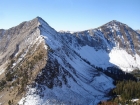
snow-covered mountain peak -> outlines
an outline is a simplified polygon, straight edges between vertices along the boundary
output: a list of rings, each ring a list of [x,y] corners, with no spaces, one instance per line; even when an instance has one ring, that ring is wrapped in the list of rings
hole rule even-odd
[[[37,19],[40,24],[47,24],[47,25],[49,24],[40,17],[36,17],[35,19]]]
[[[101,100],[109,98],[107,95],[110,89],[114,88],[112,75],[118,77],[117,75],[122,73],[120,69],[124,71],[131,71],[136,68],[140,68],[140,45],[140,35],[135,31],[129,27],[124,24],[114,20],[98,28],[84,31],[71,33],[72,32],[58,32],[54,29],[46,22],[40,17],[36,17],[35,19],[25,22],[24,22],[19,25],[8,30],[0,30],[0,64],[3,64],[7,62],[12,59],[13,60],[8,67],[11,67],[10,74],[14,72],[12,80],[20,79],[29,83],[34,82],[32,86],[28,86],[28,90],[26,95],[22,99],[19,103],[22,105],[39,105],[54,104],[79,105],[87,105],[92,104],[96,105]],[[0,69],[3,74],[3,65]],[[28,81],[23,79],[27,79],[26,78],[23,76],[27,76]],[[5,90],[9,95],[9,91]],[[26,84],[22,89],[25,89]],[[27,74],[27,75],[23,75],[22,73]],[[21,73],[19,76],[19,72]]]
[[[117,23],[119,23],[123,24],[121,22],[116,20],[113,20],[108,23],[115,23],[113,24]]]
[[[40,17],[38,16],[35,18],[42,20],[44,20]]]
[[[116,24],[120,24],[124,25],[125,24],[117,20],[113,20],[107,23],[115,24],[118,25]]]
[[[131,28],[129,26],[123,23],[116,20],[113,20],[109,22],[102,26],[101,27],[105,26],[112,29],[116,30],[120,30],[121,27],[127,27]]]

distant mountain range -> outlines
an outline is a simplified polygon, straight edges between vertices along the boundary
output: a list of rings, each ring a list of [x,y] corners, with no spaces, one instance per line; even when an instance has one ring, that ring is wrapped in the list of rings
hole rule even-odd
[[[136,30],[139,34],[140,34],[140,30]]]
[[[109,22],[95,29],[92,29],[79,32],[68,32],[62,31],[58,32],[47,24],[40,16],[32,20],[24,22],[15,27],[13,27],[7,30],[1,29],[0,32],[0,85],[0,103],[3,105],[11,104],[30,105],[43,105],[54,104],[77,105],[96,105],[102,100],[106,100],[111,98],[108,94],[110,90],[115,87],[113,81],[117,79],[125,79],[126,73],[140,68],[140,35],[139,31],[135,31],[130,27],[122,23],[115,20]]]

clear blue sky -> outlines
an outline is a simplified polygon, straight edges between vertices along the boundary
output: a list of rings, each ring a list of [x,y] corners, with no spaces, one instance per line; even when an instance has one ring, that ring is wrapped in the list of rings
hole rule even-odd
[[[42,17],[49,25],[58,31],[61,30],[79,31],[98,27],[112,20],[117,20],[128,25],[134,29],[140,29],[140,0],[1,0],[0,3],[0,29],[7,29],[17,25],[22,22],[30,20],[38,16]]]

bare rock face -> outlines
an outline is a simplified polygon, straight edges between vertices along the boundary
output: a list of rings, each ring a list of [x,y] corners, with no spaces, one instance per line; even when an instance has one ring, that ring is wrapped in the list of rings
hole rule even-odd
[[[9,59],[10,55],[12,57],[16,55],[16,54],[21,52],[23,49],[27,49],[27,48],[35,43],[36,42],[32,42],[35,41],[39,36],[39,30],[37,28],[39,24],[37,20],[37,18],[33,20],[28,22],[24,22],[15,27],[13,27],[7,30],[1,30],[0,33],[0,58],[1,56],[0,61],[0,63],[4,63],[5,61]]]
[[[58,32],[51,28],[42,18],[38,17],[30,21],[24,22],[15,27],[13,27],[7,30],[0,29],[0,96],[2,96],[0,99],[0,103],[6,105],[9,103],[25,105],[35,105],[42,104],[40,105],[51,104],[65,104],[69,105],[86,104],[96,104],[100,101],[106,99],[110,99],[107,95],[110,90],[114,87],[113,83],[113,79],[125,79],[126,74],[122,71],[127,71],[131,71],[136,68],[140,68],[140,63],[139,65],[140,57],[140,34],[135,31],[131,28],[124,24],[114,20],[102,26],[95,29],[87,30],[80,32],[76,32],[72,33],[63,31],[64,32]],[[109,73],[115,77],[110,77]]]

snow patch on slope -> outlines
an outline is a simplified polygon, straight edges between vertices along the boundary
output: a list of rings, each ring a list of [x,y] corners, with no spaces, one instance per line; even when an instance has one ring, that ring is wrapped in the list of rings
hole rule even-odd
[[[80,54],[80,56],[90,62],[92,65],[103,68],[103,69],[107,69],[107,67],[116,66],[120,68],[124,71],[129,72],[133,71],[136,67],[140,68],[140,63],[139,65],[140,60],[140,56],[136,54],[133,56],[129,54],[123,49],[117,48],[119,47],[115,47],[109,52],[111,53],[108,53],[104,50],[103,49],[97,50],[94,49],[94,47],[91,47],[86,45],[86,46],[81,47],[80,50],[76,49],[75,51]]]
[[[102,49],[100,50],[96,50],[92,47],[88,46],[83,46],[85,47],[81,47],[80,50],[76,50],[76,53],[77,51],[80,55],[82,57],[91,63],[91,64],[96,66],[99,67],[106,69],[108,67],[112,66],[114,65],[110,63],[109,60],[110,59],[107,52],[106,51]]]
[[[140,58],[137,54],[133,56],[127,53],[125,50],[121,49],[114,49],[116,48],[112,49],[110,53],[109,52],[110,61],[109,59],[110,63],[114,64],[119,67],[124,71],[129,72],[133,71],[135,68],[139,67],[140,69],[140,63],[139,65],[140,59]]]

